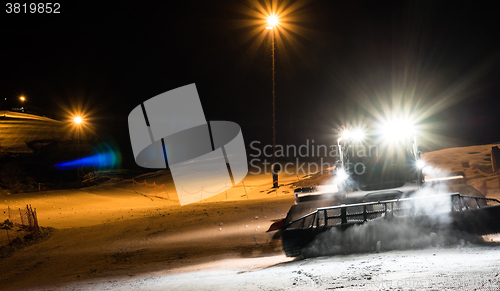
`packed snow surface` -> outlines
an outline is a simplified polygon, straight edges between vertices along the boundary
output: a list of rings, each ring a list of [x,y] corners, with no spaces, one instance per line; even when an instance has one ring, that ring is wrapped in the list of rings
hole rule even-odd
[[[96,188],[17,194],[0,194],[0,209],[22,207],[29,203],[37,210],[40,226],[53,228],[50,237],[36,244],[20,248],[10,256],[0,259],[0,290],[128,290],[132,289],[153,290],[391,290],[498,290],[500,282],[500,249],[498,236],[477,238],[453,234],[414,232],[408,241],[398,236],[398,226],[369,226],[372,237],[358,250],[352,247],[361,238],[357,229],[353,228],[348,249],[345,244],[335,244],[336,234],[328,233],[316,240],[309,248],[309,257],[294,259],[285,257],[279,241],[271,239],[273,234],[265,232],[273,221],[284,217],[293,202],[293,189],[297,186],[315,185],[324,179],[321,173],[299,177],[282,175],[280,179],[284,185],[276,192],[270,188],[271,177],[267,175],[249,175],[243,182],[249,187],[237,187],[197,203],[181,207],[167,174],[159,173],[141,178],[151,183],[166,183],[166,189],[156,191],[152,188],[126,182],[115,182]],[[500,198],[498,176],[492,172],[488,155],[491,145],[449,149],[425,154],[424,159],[435,166],[450,171],[465,171],[469,184],[485,192],[487,197]]]

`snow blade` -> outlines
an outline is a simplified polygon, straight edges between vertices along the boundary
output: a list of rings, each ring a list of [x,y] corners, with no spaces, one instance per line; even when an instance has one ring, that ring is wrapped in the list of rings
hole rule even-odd
[[[266,232],[276,231],[277,230],[281,230],[285,224],[284,221],[284,219],[280,219],[282,220],[279,220],[273,223],[270,227]]]
[[[282,236],[283,249],[288,257],[295,257],[301,254],[301,250],[309,244],[319,234],[332,228],[344,230],[353,225],[378,220],[389,220],[396,219],[408,222],[433,231],[448,229],[453,229],[477,235],[500,233],[500,201],[495,199],[480,197],[464,196],[457,193],[450,194],[396,199],[373,202],[351,204],[320,208],[302,217],[290,222],[283,227]]]

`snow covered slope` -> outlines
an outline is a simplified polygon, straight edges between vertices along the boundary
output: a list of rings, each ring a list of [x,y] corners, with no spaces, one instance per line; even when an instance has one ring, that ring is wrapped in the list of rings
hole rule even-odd
[[[6,111],[0,111],[0,152],[31,152],[26,142],[37,140],[65,139],[70,134],[62,122],[48,118],[29,114]]]

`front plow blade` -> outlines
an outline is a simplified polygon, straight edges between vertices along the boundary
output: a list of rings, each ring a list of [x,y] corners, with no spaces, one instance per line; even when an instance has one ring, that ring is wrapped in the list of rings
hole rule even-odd
[[[372,221],[396,220],[434,231],[451,229],[477,235],[500,233],[500,201],[490,198],[465,196],[455,193],[451,194],[388,200],[376,202],[361,203],[320,208],[300,218],[290,222],[285,226],[282,232],[282,238],[283,248],[287,256],[294,257],[300,255],[302,249],[312,242],[317,235],[332,228],[344,230],[353,225],[360,224]]]
[[[484,235],[500,233],[500,202],[495,199],[475,197],[465,196],[458,197],[454,196],[455,201],[454,206],[461,209],[454,209],[451,214],[453,221],[452,229],[462,231],[476,235]]]

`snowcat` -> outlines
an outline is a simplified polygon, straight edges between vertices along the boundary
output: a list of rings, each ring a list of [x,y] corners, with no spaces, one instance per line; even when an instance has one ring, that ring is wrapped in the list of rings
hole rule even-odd
[[[476,235],[486,235],[500,232],[500,201],[488,198],[467,183],[464,172],[440,173],[428,169],[421,157],[416,135],[409,124],[402,122],[387,125],[384,131],[364,127],[353,130],[342,128],[337,141],[338,158],[333,175],[333,183],[329,185],[296,188],[294,192],[295,203],[290,209],[285,218],[272,224],[268,232],[277,231],[274,237],[281,237],[284,252],[290,257],[299,256],[303,248],[309,245],[318,234],[336,228],[343,231],[352,226],[379,220],[400,220],[436,232],[446,229],[452,229]]]

